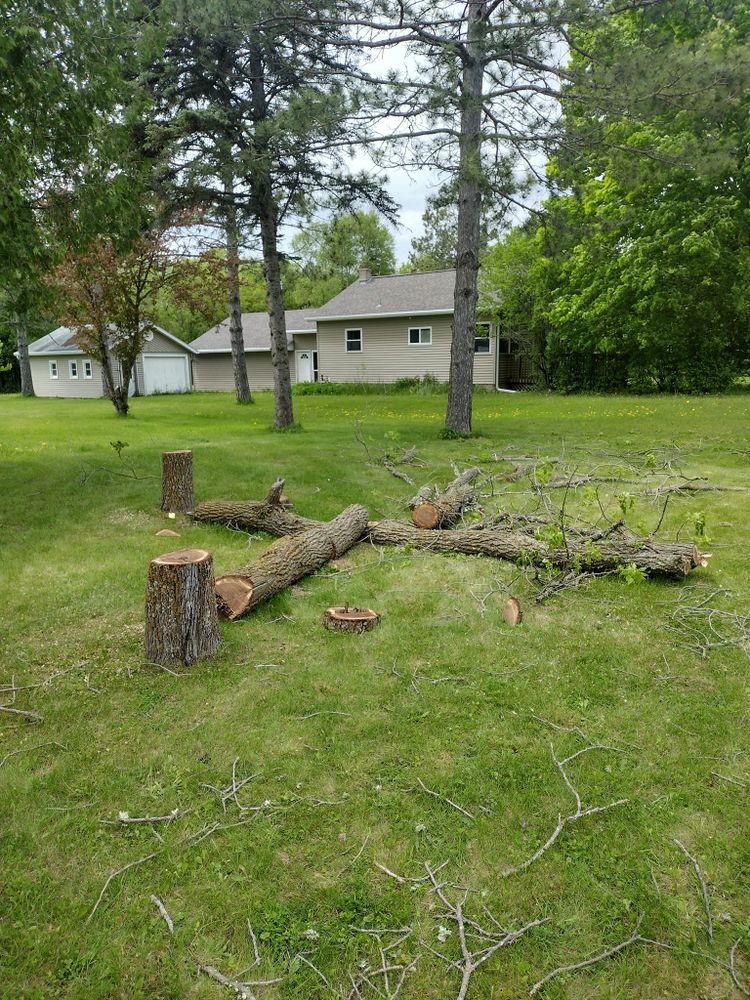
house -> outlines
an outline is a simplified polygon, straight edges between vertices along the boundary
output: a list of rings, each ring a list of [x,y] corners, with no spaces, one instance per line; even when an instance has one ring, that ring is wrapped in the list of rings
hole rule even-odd
[[[36,395],[45,397],[96,398],[105,395],[101,365],[79,346],[75,331],[66,327],[60,327],[29,345],[29,356],[33,387]],[[193,348],[159,327],[145,334],[143,350],[138,354],[130,387],[130,395],[149,395],[159,393],[181,393],[190,391],[191,385],[190,359],[194,353]],[[122,378],[119,366],[115,360],[115,379]]]
[[[229,321],[228,317],[193,341],[191,345],[196,354],[193,360],[193,384],[196,391],[233,391],[235,387],[232,366]],[[251,391],[259,391],[274,388],[273,367],[271,359],[269,318],[266,312],[242,313],[242,328],[248,377]],[[306,317],[310,310],[287,310],[285,313],[291,382],[318,381],[318,365],[315,322]]]

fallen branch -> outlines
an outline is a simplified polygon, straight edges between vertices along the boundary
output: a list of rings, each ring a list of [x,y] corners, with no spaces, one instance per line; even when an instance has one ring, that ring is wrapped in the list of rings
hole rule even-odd
[[[8,753],[0,761],[0,769],[11,758],[20,754],[40,749],[49,746],[57,747],[64,751],[67,751],[67,747],[55,741],[49,741],[44,743],[28,747],[23,747]]]
[[[635,932],[629,938],[610,948],[596,955],[577,963],[561,966],[553,970],[531,987],[529,995],[534,996],[541,991],[548,982],[557,976],[591,966],[612,956],[637,943],[653,943],[640,934],[640,920]]]
[[[247,530],[261,530],[276,536],[284,536],[298,533],[321,523],[290,512],[281,502],[285,480],[279,478],[273,485],[264,500],[239,502],[223,500],[212,500],[204,501],[196,507],[193,517],[196,521],[221,523],[236,528]]]
[[[417,778],[417,782],[421,789],[428,794],[436,798],[440,801],[444,802],[470,819],[475,819],[475,816],[459,805],[451,800],[428,788],[420,778]]]
[[[423,487],[410,503],[412,510],[412,521],[416,527],[424,529],[447,528],[458,521],[464,510],[476,503],[476,496],[470,484],[482,473],[480,468],[471,468],[456,477],[443,493],[431,497],[427,492],[427,488]]]
[[[616,748],[598,744],[592,744],[576,752],[563,760],[558,760],[555,754],[554,747],[550,745],[553,760],[560,773],[567,788],[574,798],[576,803],[576,808],[575,812],[564,817],[560,814],[555,828],[550,836],[532,855],[519,865],[505,870],[501,873],[504,877],[519,873],[529,867],[553,846],[566,827],[586,817],[603,812],[627,803],[629,799],[619,799],[604,805],[584,808],[579,793],[571,781],[565,769],[566,765],[584,754],[594,750],[621,752]]]
[[[174,934],[174,923],[163,902],[156,895],[152,894],[150,898],[151,900],[157,908],[160,914],[164,920],[169,930],[170,934]]]
[[[114,879],[125,872],[133,868],[141,865],[151,860],[157,856],[163,853],[163,849],[154,852],[142,858],[130,862],[124,866],[111,873],[105,882],[97,899],[92,909],[89,913],[86,919],[87,924],[91,921],[103,899],[109,886]]]
[[[709,896],[707,886],[700,867],[697,861],[677,838],[673,838],[673,841],[692,865],[701,889],[702,898],[706,916],[706,930],[709,943],[713,941],[713,922],[711,913]]]

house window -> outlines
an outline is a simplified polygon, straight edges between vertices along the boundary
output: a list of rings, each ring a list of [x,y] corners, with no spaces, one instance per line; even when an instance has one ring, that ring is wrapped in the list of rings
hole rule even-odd
[[[476,354],[485,353],[489,354],[491,351],[491,325],[488,323],[478,323],[475,329],[474,352]]]
[[[69,377],[72,379],[78,379],[78,361],[69,361]]]
[[[90,360],[86,360],[83,362],[84,370],[84,379],[91,379],[93,376],[93,370],[92,363]]]
[[[317,351],[312,351],[313,363],[313,381],[318,383],[319,379],[318,356]]]
[[[50,379],[58,379],[59,376],[58,371],[58,365],[57,361],[49,361],[49,371]]]
[[[345,332],[345,345],[347,353],[358,352],[362,352],[362,329],[347,329]]]
[[[518,353],[520,346],[518,341],[509,337],[500,337],[498,340],[498,352],[501,354],[513,354]]]
[[[431,345],[432,341],[432,327],[416,328],[417,327],[408,329],[408,343],[411,345]]]

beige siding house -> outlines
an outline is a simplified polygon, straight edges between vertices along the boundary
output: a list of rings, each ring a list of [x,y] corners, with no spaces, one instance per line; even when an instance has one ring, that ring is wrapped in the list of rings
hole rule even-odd
[[[190,344],[196,354],[193,360],[193,384],[196,391],[234,391],[229,325],[228,317]],[[251,391],[273,390],[273,366],[271,361],[269,320],[266,312],[242,313],[242,325],[246,364]],[[289,310],[285,312],[291,382],[317,381],[318,375],[315,323],[305,317],[306,310]]]
[[[399,379],[432,376],[442,382],[448,381],[453,320],[454,270],[380,276],[373,276],[368,269],[362,268],[359,278],[311,316],[317,324],[318,366],[321,380],[341,382],[373,382],[392,383]],[[479,323],[475,343],[474,383],[494,387],[497,383],[496,337],[491,323]]]
[[[66,327],[61,327],[29,345],[29,355],[34,392],[39,397],[96,398],[105,395],[101,365],[80,347],[74,331]],[[191,387],[190,357],[194,354],[192,348],[164,330],[158,328],[148,334],[142,352],[138,355],[130,387],[130,395],[189,392]],[[121,372],[116,364],[115,377],[121,379]]]

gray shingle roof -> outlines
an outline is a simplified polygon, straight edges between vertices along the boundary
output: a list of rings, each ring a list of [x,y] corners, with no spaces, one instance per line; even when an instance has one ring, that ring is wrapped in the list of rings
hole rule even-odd
[[[77,343],[75,332],[69,328],[62,326],[28,345],[29,355],[34,355],[54,353],[58,354],[69,353],[83,354],[83,352]]]
[[[245,351],[270,351],[270,333],[269,318],[266,312],[242,313],[242,327]],[[190,343],[192,348],[198,351],[230,351],[229,317]],[[292,349],[292,333],[316,333],[315,322],[307,318],[311,310],[307,310],[287,310],[285,314],[289,348]]]
[[[364,280],[358,279],[319,309],[315,310],[315,318],[319,320],[338,318],[359,318],[405,314],[450,313],[454,307],[454,297],[455,269],[448,269],[439,271],[377,276]]]

